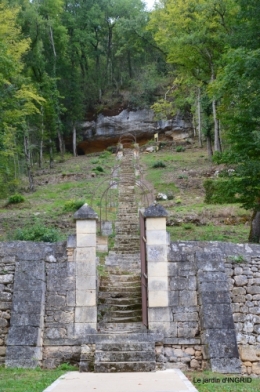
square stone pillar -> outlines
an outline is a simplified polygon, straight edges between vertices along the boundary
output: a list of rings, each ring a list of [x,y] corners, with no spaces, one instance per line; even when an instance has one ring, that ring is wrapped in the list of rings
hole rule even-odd
[[[76,296],[75,319],[75,336],[80,338],[87,334],[96,332],[97,328],[97,286],[96,263],[96,229],[98,216],[91,207],[85,204],[74,214],[74,218],[76,221]]]
[[[168,245],[166,227],[166,218],[168,214],[164,208],[161,205],[157,204],[146,208],[143,215],[146,219],[146,251],[148,275],[148,315],[149,329],[156,331],[165,332],[170,328],[169,290],[168,276],[168,272],[167,249]]]

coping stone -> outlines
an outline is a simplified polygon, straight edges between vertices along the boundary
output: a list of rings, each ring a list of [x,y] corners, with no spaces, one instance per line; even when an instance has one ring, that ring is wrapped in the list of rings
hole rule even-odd
[[[98,216],[96,212],[86,203],[74,214],[74,220],[94,220],[92,219],[98,220]]]
[[[160,217],[167,217],[168,215],[168,213],[163,206],[159,204],[154,204],[156,205],[152,205],[146,208],[143,214],[143,215],[145,218]]]

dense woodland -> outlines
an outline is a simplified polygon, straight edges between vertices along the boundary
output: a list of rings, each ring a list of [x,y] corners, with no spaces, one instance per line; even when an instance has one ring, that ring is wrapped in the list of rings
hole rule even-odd
[[[54,152],[64,155],[66,138],[73,138],[73,151],[76,155],[77,131],[89,112],[96,113],[121,102],[132,108],[152,107],[158,118],[168,118],[180,111],[188,111],[192,113],[199,144],[207,143],[209,157],[218,163],[225,163],[235,169],[231,177],[229,172],[230,189],[237,192],[239,202],[245,207],[254,211],[254,231],[249,239],[259,242],[260,234],[260,77],[260,37],[259,32],[260,4],[258,0],[159,0],[153,12],[147,12],[142,0],[0,0],[0,198],[16,191],[22,174],[27,173],[30,191],[34,188],[32,173],[32,165],[42,166],[44,153],[48,155],[52,167]]]

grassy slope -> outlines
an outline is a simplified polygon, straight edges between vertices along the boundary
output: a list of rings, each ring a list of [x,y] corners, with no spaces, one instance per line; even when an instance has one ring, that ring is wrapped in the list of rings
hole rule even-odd
[[[155,195],[159,192],[165,193],[172,192],[174,196],[173,200],[162,201],[158,202],[163,205],[169,213],[171,225],[166,228],[171,234],[171,239],[175,241],[180,239],[185,240],[203,240],[241,242],[247,242],[249,230],[250,213],[241,208],[236,204],[211,205],[203,203],[205,197],[203,185],[204,180],[214,175],[215,171],[220,169],[215,165],[213,165],[208,161],[206,151],[202,149],[188,149],[184,152],[178,152],[173,148],[169,149],[163,149],[155,153],[147,154],[142,154],[141,160],[145,169],[146,178],[155,185]],[[166,168],[153,168],[153,163],[160,161],[166,164]]]
[[[174,200],[160,201],[170,214],[171,225],[167,228],[171,235],[171,240],[213,240],[239,242],[246,242],[249,234],[249,224],[250,214],[236,205],[210,205],[204,203],[204,196],[203,181],[214,174],[218,167],[208,162],[205,149],[188,149],[184,152],[176,152],[173,147],[149,154],[141,153],[141,163],[145,170],[146,179],[152,183],[156,192],[174,193]],[[56,163],[54,169],[35,170],[36,193],[24,193],[26,201],[20,204],[4,206],[6,201],[0,199],[0,240],[6,240],[13,232],[13,228],[22,227],[27,224],[31,224],[35,219],[50,227],[58,228],[65,239],[67,235],[75,232],[75,225],[73,221],[73,212],[64,212],[64,205],[66,201],[73,199],[85,201],[92,205],[98,214],[100,213],[100,197],[107,187],[109,183],[108,179],[112,168],[116,162],[115,155],[103,153],[74,158],[70,157],[63,163]],[[158,161],[162,161],[166,164],[166,168],[152,169],[153,164]],[[96,178],[90,175],[97,166],[103,167],[104,173],[96,172]],[[108,208],[107,220],[115,214],[115,208]],[[92,194],[96,188],[96,196],[91,204]],[[112,200],[115,199],[116,191],[112,191]],[[102,213],[102,219],[106,218],[103,208]]]

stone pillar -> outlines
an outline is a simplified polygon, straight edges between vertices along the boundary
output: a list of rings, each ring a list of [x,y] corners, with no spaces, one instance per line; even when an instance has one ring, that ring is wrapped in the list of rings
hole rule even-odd
[[[95,333],[97,329],[97,287],[96,264],[96,228],[98,216],[91,207],[85,204],[75,213],[74,218],[76,221],[76,296],[75,319],[75,336],[80,338],[87,334]]]
[[[146,208],[143,215],[146,219],[146,248],[148,275],[148,319],[149,329],[166,333],[170,330],[170,318],[168,276],[168,272],[167,251],[168,245],[166,227],[166,218],[168,214],[162,206],[157,204]]]

